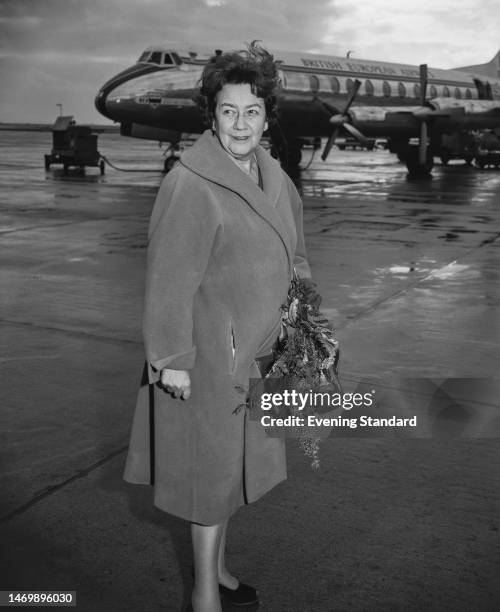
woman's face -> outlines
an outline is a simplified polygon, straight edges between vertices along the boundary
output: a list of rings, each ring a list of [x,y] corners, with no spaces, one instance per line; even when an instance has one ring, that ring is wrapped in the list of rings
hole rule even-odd
[[[260,141],[262,134],[267,128],[264,100],[255,96],[252,92],[250,85],[246,84],[227,84],[217,93],[214,124],[214,129],[224,149],[233,157],[238,160],[249,160]]]

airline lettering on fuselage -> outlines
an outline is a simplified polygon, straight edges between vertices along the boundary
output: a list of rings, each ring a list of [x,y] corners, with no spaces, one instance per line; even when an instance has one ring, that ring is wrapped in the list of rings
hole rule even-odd
[[[308,67],[312,67],[329,69],[340,70],[344,70],[344,67],[340,63],[332,61],[319,60],[305,59],[302,58],[303,65]]]
[[[390,76],[402,76],[419,78],[419,70],[414,68],[400,68],[397,70],[391,67],[383,65],[357,63],[351,62],[342,63],[334,61],[310,59],[301,58],[303,65],[307,67],[319,68],[349,72],[354,72]],[[429,77],[434,78],[430,70],[428,72]]]

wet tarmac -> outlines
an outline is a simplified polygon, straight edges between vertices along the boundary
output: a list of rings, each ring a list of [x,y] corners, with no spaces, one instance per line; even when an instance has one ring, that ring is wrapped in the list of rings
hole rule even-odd
[[[140,330],[147,222],[161,177],[162,157],[156,144],[106,134],[99,136],[99,150],[124,172],[108,168],[102,177],[96,167],[63,175],[62,168],[43,170],[43,155],[51,150],[51,133],[0,132],[0,276],[1,382],[2,394],[0,526],[4,559],[0,589],[76,590],[79,611],[180,610],[190,593],[190,549],[187,525],[152,508],[150,489],[122,484],[121,474],[143,357]],[[312,472],[292,440],[289,445],[289,479],[257,503],[239,511],[232,521],[228,554],[233,570],[246,581],[259,585],[263,611],[496,610],[500,603],[497,581],[499,510],[498,469],[500,464],[498,419],[491,418],[487,428],[454,438],[403,439],[378,437],[324,441],[320,472]],[[342,347],[341,375],[346,390],[355,390],[364,380],[394,392],[403,381],[426,379],[425,401],[449,379],[484,379],[484,395],[470,399],[495,414],[499,406],[491,380],[498,380],[500,325],[500,171],[476,169],[457,162],[435,167],[432,180],[409,181],[405,167],[386,151],[334,151],[326,165],[317,156],[302,174],[306,242],[313,273],[323,299],[322,310],[334,321]],[[307,165],[312,151],[304,151],[302,164]]]

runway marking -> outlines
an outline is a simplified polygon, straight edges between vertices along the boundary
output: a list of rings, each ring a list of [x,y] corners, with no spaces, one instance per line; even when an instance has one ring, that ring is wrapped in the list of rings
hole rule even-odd
[[[9,325],[15,325],[33,328],[39,330],[45,330],[63,333],[70,335],[92,339],[113,344],[123,344],[142,345],[142,340],[135,340],[123,338],[118,338],[98,335],[93,333],[79,330],[74,330],[47,325],[39,325],[30,321],[19,321],[0,318],[0,325],[4,324]]]
[[[71,483],[86,476],[115,457],[125,452],[128,448],[128,444],[110,453],[103,458],[92,464],[86,468],[80,471],[76,474],[55,485],[52,485],[46,488],[44,492],[33,497],[32,499],[4,515],[0,517],[0,524],[6,523],[13,518],[25,512],[44,499]]]
[[[364,316],[373,312],[380,306],[406,293],[410,290],[426,281],[435,279],[440,273],[444,273],[445,270],[449,270],[450,266],[457,265],[458,260],[462,260],[485,246],[493,243],[500,238],[500,232],[497,232],[495,235],[488,239],[483,240],[477,245],[466,250],[463,254],[456,257],[446,264],[437,269],[433,270],[421,278],[416,280],[405,287],[397,291],[390,295],[377,300],[370,305],[355,314],[348,316],[344,322],[336,325],[336,329],[343,329]]]
[[[65,222],[41,225],[26,226],[14,229],[0,230],[0,234],[3,235],[32,230],[39,230],[55,228],[84,223],[100,221],[106,221],[123,219],[127,220],[135,217],[139,220],[142,220],[142,217],[137,215],[137,213],[132,213],[127,215],[107,216],[96,216],[91,218],[87,218],[69,222]]]

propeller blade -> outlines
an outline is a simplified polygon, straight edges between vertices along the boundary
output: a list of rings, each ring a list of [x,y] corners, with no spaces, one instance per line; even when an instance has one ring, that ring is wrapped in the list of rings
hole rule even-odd
[[[354,82],[353,86],[346,104],[341,114],[346,114],[355,98],[359,89],[361,85],[361,80],[360,82],[357,78]]]
[[[339,113],[337,109],[320,98],[316,98],[330,114],[330,123],[336,126],[332,133],[330,134],[320,159],[325,161],[331,150],[338,135],[340,127],[343,127],[363,144],[368,140],[355,128],[348,123],[349,119],[347,114],[349,109],[352,104],[361,85],[361,81],[357,79],[353,82],[353,86],[343,110]]]
[[[369,139],[368,139],[358,130],[351,124],[347,123],[344,123],[342,127],[347,131],[361,143],[362,145],[367,146],[369,142]]]
[[[419,163],[422,167],[426,164],[427,154],[427,140],[428,128],[425,116],[426,113],[421,113],[421,123],[419,143]],[[426,101],[428,78],[428,69],[427,64],[422,64],[419,66],[420,72],[420,101],[423,108],[426,106]]]
[[[427,64],[422,64],[419,66],[420,72],[420,96],[421,106],[424,106],[426,101],[427,86],[428,80],[428,75]]]
[[[331,116],[339,114],[339,110],[326,101],[316,96],[315,101],[319,102],[328,112]]]
[[[337,127],[331,134],[328,139],[322,154],[321,157],[322,161],[326,160],[334,144],[334,142],[338,135],[339,130]]]
[[[422,121],[421,126],[420,136],[419,149],[419,163],[422,167],[426,164],[427,154],[427,125],[426,121]]]

